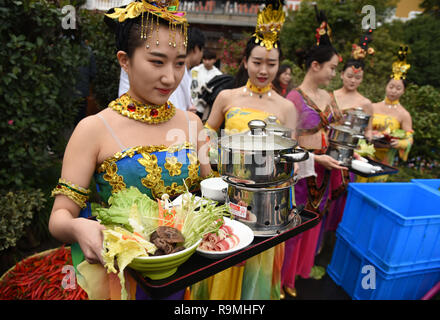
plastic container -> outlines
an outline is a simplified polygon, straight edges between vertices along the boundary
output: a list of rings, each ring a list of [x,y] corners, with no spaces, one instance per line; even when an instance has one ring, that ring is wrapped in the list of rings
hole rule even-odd
[[[422,298],[440,279],[440,267],[409,272],[386,272],[372,262],[365,254],[361,253],[359,249],[349,243],[341,234],[337,233],[337,238],[334,249],[331,262],[327,268],[327,272],[337,285],[341,286],[354,300],[417,300]]]
[[[338,232],[367,255],[372,261],[386,272],[395,271],[412,271],[440,266],[440,197],[435,192],[414,183],[350,183],[348,189],[348,195],[342,220],[338,228]]]
[[[429,189],[435,191],[440,197],[440,179],[413,179],[410,181],[421,186],[429,188]]]

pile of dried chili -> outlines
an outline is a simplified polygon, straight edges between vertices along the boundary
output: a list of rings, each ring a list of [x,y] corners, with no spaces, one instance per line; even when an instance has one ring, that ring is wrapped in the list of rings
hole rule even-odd
[[[46,254],[34,255],[17,263],[14,268],[5,275],[0,283],[0,300],[87,300],[87,294],[76,282],[76,278],[65,271],[73,270],[70,248],[66,248],[64,246],[50,251]],[[74,283],[71,283],[73,278]]]

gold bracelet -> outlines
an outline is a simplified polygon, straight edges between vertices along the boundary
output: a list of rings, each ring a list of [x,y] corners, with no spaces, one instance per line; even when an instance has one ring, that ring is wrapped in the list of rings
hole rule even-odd
[[[61,194],[66,196],[77,204],[81,208],[85,208],[91,192],[89,189],[86,189],[69,182],[61,178],[60,178],[56,187],[52,191],[51,196],[55,196]]]

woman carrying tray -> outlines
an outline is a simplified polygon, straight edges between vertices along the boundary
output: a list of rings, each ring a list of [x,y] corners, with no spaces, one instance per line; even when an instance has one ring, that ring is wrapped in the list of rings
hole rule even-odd
[[[88,188],[93,177],[102,200],[106,202],[113,193],[133,186],[154,199],[160,198],[165,192],[174,198],[186,191],[184,181],[191,191],[197,190],[201,179],[212,174],[206,150],[202,124],[199,118],[191,113],[177,109],[167,100],[182,79],[185,69],[187,23],[184,12],[177,11],[179,1],[151,1],[132,2],[124,7],[111,9],[104,19],[114,30],[116,35],[117,59],[129,76],[130,88],[128,92],[110,103],[108,107],[97,114],[84,119],[77,125],[66,147],[60,180],[52,193],[55,199],[49,223],[50,233],[64,243],[73,243],[72,252],[75,268],[84,259],[89,263],[83,272],[91,275],[87,280],[96,280],[92,277],[99,278],[98,287],[88,286],[89,298],[119,298],[121,290],[118,277],[107,276],[101,255],[104,227],[96,221],[83,218],[90,215],[88,199],[91,192]],[[127,274],[127,281],[130,285],[130,298],[145,298],[144,293]]]
[[[365,68],[365,56],[374,54],[374,49],[367,45],[372,41],[371,37],[372,29],[369,29],[361,38],[359,44],[353,44],[352,48],[351,57],[344,65],[342,70],[341,77],[343,83],[343,87],[330,93],[333,97],[339,109],[344,116],[351,110],[358,108],[362,108],[363,112],[371,116],[372,114],[372,104],[370,100],[359,93],[357,88],[362,84]],[[332,170],[330,179],[331,191],[330,197],[331,201],[328,214],[323,222],[324,226],[322,232],[335,231],[342,217],[346,199],[348,183],[353,182],[357,177],[353,174],[346,170]],[[369,125],[365,130],[364,135],[366,140],[371,140],[371,121]]]
[[[307,166],[304,171],[300,162],[299,173],[304,172],[295,186],[295,197],[297,206],[303,204],[306,208],[323,216],[327,213],[329,203],[330,177],[332,170],[347,170],[347,168],[340,166],[338,161],[325,154],[328,146],[327,126],[331,123],[342,121],[342,115],[331,95],[318,87],[322,85],[328,85],[334,76],[340,58],[330,41],[330,30],[323,12],[317,12],[317,16],[320,26],[317,30],[317,42],[309,51],[306,56],[306,66],[307,72],[303,81],[298,88],[290,92],[287,96],[295,105],[299,114],[298,139],[300,146],[310,151],[311,155],[310,159],[303,164]],[[308,278],[313,265],[322,223],[321,221],[317,226],[297,236],[286,241],[285,257],[282,272],[282,282],[285,292],[291,296],[296,296],[295,283],[295,276],[299,275],[304,278]]]
[[[406,62],[408,47],[400,47],[398,54],[398,60],[393,63],[391,79],[388,82],[386,88],[386,96],[384,100],[372,105],[372,127],[373,141],[388,137],[390,141],[388,145],[378,141],[375,142],[375,160],[387,165],[393,166],[397,155],[406,162],[413,142],[413,136],[412,119],[410,113],[400,104],[399,99],[404,93],[406,85],[406,75],[410,67]],[[356,182],[385,182],[389,175],[383,175],[369,178],[358,177]]]
[[[292,103],[284,98],[274,91],[271,84],[277,73],[281,56],[279,33],[285,18],[281,1],[267,1],[265,9],[258,14],[258,22],[255,33],[249,40],[246,47],[244,58],[236,78],[236,88],[221,91],[215,101],[210,115],[205,126],[212,136],[216,137],[220,126],[225,122],[225,131],[227,135],[243,132],[249,130],[247,125],[249,121],[254,119],[265,120],[269,115],[274,115],[285,127],[296,128],[296,113],[291,111],[296,109]],[[280,275],[284,252],[284,244],[281,244],[247,260],[244,265],[232,267],[212,277],[193,285],[191,289],[192,297],[198,299],[280,299]],[[273,23],[274,31],[268,28]],[[218,144],[214,143],[215,149]]]

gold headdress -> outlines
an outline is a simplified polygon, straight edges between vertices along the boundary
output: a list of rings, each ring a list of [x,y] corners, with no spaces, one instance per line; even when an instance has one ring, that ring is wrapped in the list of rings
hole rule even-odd
[[[106,16],[112,19],[118,19],[119,24],[123,22],[127,19],[134,19],[141,16],[141,39],[147,39],[147,47],[149,47],[149,43],[148,38],[152,38],[154,31],[153,29],[156,16],[156,32],[158,32],[159,18],[169,21],[170,34],[169,43],[170,46],[176,46],[175,36],[179,25],[180,27],[180,31],[184,39],[184,46],[187,46],[187,20],[183,11],[178,11],[179,0],[142,0],[140,1],[134,1],[122,8],[114,8],[114,13],[107,13]],[[156,43],[158,46],[159,42],[157,37]]]
[[[391,78],[398,80],[402,80],[406,79],[406,75],[408,71],[410,68],[410,64],[407,64],[406,59],[406,57],[408,53],[408,46],[404,47],[400,46],[398,53],[398,60],[393,63],[392,66],[392,71]]]
[[[265,46],[267,50],[271,50],[273,47],[278,48],[276,43],[279,39],[280,32],[285,20],[285,14],[283,8],[282,1],[277,0],[275,4],[266,4],[265,8],[261,11],[259,11],[257,18],[257,23],[254,35],[256,39],[255,38],[255,43],[260,43],[261,46]]]

